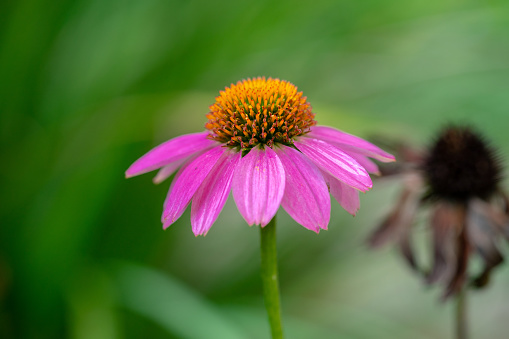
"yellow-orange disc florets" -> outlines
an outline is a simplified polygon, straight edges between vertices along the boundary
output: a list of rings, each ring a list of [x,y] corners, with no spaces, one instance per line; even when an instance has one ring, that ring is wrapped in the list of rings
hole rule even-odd
[[[269,78],[259,77],[259,78],[243,80],[224,89],[216,98],[216,102],[209,107],[210,111],[207,115],[208,120],[205,127],[213,133],[209,137],[232,147],[249,148],[259,144],[264,144],[270,147],[275,143],[280,143],[288,145],[293,144],[293,137],[308,133],[310,128],[316,124],[310,105],[303,93],[297,91],[297,87],[287,81]]]

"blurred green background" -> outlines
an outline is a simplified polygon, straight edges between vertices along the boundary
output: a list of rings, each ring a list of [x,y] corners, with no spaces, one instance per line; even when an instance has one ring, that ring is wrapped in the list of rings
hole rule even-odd
[[[134,160],[161,142],[181,134],[204,130],[205,114],[220,89],[243,78],[263,75],[286,79],[297,85],[310,100],[320,124],[327,124],[364,137],[379,135],[425,145],[436,129],[447,122],[470,122],[487,135],[507,160],[509,152],[509,10],[508,1],[373,1],[244,1],[106,0],[5,0],[0,3],[0,338],[266,338],[269,332],[262,301],[259,274],[259,230],[245,225],[231,198],[207,237],[193,237],[188,212],[165,232],[161,229],[160,216],[169,181],[153,186],[150,174],[126,180],[123,173]],[[279,212],[278,242],[284,321],[288,338],[450,338],[452,303],[439,303],[440,290],[426,288],[408,269],[390,246],[379,252],[368,251],[363,240],[391,206],[399,191],[398,184],[376,181],[373,191],[361,196],[361,209],[354,219],[334,202],[329,230],[317,235],[296,224],[283,210]],[[488,291],[473,293],[469,303],[473,338],[506,338],[509,330],[509,266],[499,268]]]

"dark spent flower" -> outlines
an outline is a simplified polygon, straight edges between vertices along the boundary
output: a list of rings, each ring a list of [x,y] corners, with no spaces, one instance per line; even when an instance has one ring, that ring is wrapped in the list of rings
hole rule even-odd
[[[425,275],[428,284],[439,283],[445,286],[444,299],[459,292],[468,280],[468,263],[473,253],[477,253],[484,261],[484,268],[476,277],[470,278],[474,287],[484,287],[488,282],[491,270],[504,260],[499,248],[499,243],[503,237],[509,240],[509,198],[500,188],[501,166],[495,152],[482,137],[470,128],[452,126],[444,129],[430,149],[421,155],[406,148],[400,174],[403,178],[404,190],[398,202],[390,214],[373,233],[368,241],[373,248],[381,246],[391,240],[396,242],[402,254],[411,267]],[[416,259],[411,244],[411,228],[419,208],[427,208],[431,209],[430,226],[432,234],[433,256],[432,268],[428,271],[421,268]]]
[[[259,224],[263,227],[272,219],[281,205],[293,219],[305,227],[318,233],[320,229],[327,229],[330,217],[330,192],[349,213],[355,214],[359,207],[358,191],[365,192],[373,186],[368,173],[378,173],[378,166],[368,158],[374,158],[383,162],[394,161],[394,157],[365,140],[330,127],[316,125],[315,116],[307,99],[293,84],[283,80],[262,77],[237,82],[218,94],[207,115],[206,132],[184,135],[170,140],[154,148],[132,164],[126,172],[127,178],[161,168],[154,180],[158,184],[178,170],[165,201],[162,219],[163,227],[167,228],[179,218],[191,202],[191,227],[195,235],[206,234],[220,213],[231,191],[240,213],[249,225]]]

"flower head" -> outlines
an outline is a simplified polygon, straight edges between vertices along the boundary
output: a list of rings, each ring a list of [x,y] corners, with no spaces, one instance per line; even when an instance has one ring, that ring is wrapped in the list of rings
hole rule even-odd
[[[423,171],[428,187],[428,198],[442,199],[460,202],[465,202],[474,197],[487,200],[496,192],[501,176],[500,164],[494,152],[480,136],[468,128],[461,128],[449,127],[442,132],[431,149],[423,164]]]
[[[130,177],[161,168],[154,179],[157,184],[177,171],[165,202],[162,218],[163,227],[167,228],[181,216],[187,205],[191,202],[191,224],[195,235],[206,234],[220,213],[231,190],[239,211],[249,225],[259,224],[263,227],[274,217],[280,205],[301,225],[318,233],[320,229],[327,229],[330,216],[330,192],[349,213],[355,214],[359,207],[358,191],[365,192],[373,186],[368,172],[377,173],[379,168],[368,157],[385,162],[393,161],[394,157],[367,141],[330,127],[317,126],[307,98],[292,84],[283,80],[268,78],[256,78],[237,82],[221,92],[209,109],[205,132],[184,135],[170,140],[154,148],[132,164],[126,172],[126,176]]]
[[[442,283],[445,287],[444,298],[455,294],[460,291],[468,280],[468,266],[469,260],[474,252],[478,253],[484,261],[484,269],[471,281],[476,287],[483,287],[487,283],[491,270],[504,260],[498,248],[500,238],[509,236],[508,211],[509,201],[499,185],[501,177],[501,167],[494,151],[480,135],[467,127],[450,126],[444,129],[430,148],[422,157],[416,156],[407,150],[413,160],[413,166],[406,165],[403,173],[404,191],[396,206],[385,221],[375,230],[370,239],[370,244],[374,247],[381,246],[391,239],[397,242],[402,253],[412,267],[423,272],[428,283]],[[431,270],[426,271],[419,267],[413,252],[410,239],[411,229],[416,213],[420,207],[429,207],[431,211],[430,225],[433,245],[433,262]]]
[[[250,148],[259,144],[263,144],[270,147],[276,143],[287,145],[292,145],[294,138],[309,132],[310,128],[316,124],[310,105],[302,93],[297,91],[297,87],[287,81],[276,79],[255,78],[243,81],[221,91],[214,104],[210,106],[210,111],[207,117],[209,121],[204,126],[213,133],[209,137],[229,146],[243,149]]]

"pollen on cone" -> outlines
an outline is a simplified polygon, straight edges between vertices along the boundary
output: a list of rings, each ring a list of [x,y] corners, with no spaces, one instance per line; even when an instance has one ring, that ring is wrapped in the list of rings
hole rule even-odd
[[[212,132],[211,138],[232,147],[250,148],[258,144],[265,144],[271,147],[274,143],[291,144],[293,137],[305,134],[312,126],[316,125],[311,107],[303,93],[297,91],[297,87],[284,80],[261,77],[240,81],[221,91],[214,104],[209,107],[210,111],[207,115],[208,121],[204,126]]]

